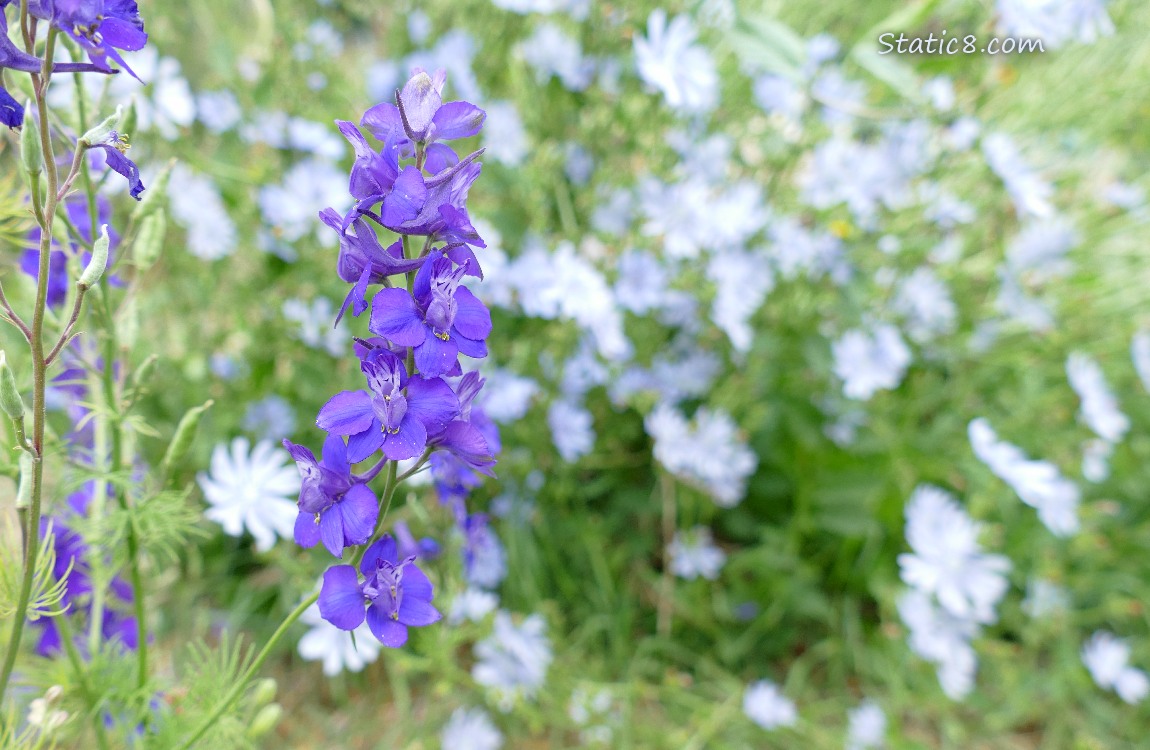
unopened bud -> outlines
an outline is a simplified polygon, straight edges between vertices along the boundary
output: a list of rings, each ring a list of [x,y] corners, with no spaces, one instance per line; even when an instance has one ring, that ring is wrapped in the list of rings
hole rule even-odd
[[[172,170],[176,162],[173,158],[166,164],[145,192],[142,199],[136,204],[130,216],[130,221],[134,223],[142,220],[159,209],[166,205],[168,186]],[[125,128],[125,132],[131,132]]]
[[[90,260],[80,277],[77,283],[79,287],[85,290],[90,288],[96,284],[102,276],[107,266],[110,242],[107,224],[101,226],[99,237],[95,240]]]
[[[257,739],[271,732],[281,720],[283,713],[282,707],[278,704],[273,703],[262,708],[257,714],[253,720],[247,731],[247,736],[251,739]]]
[[[0,349],[0,406],[11,420],[23,420],[25,407],[16,385],[14,373],[7,363],[5,353]]]
[[[137,268],[142,272],[150,268],[158,259],[162,251],[166,233],[167,221],[166,212],[162,208],[156,212],[146,216],[141,223],[137,237],[133,245],[133,255]],[[146,195],[150,196],[154,187],[147,191]]]
[[[213,405],[214,401],[210,400],[200,406],[189,409],[179,422],[174,436],[166,451],[161,463],[162,474],[166,477],[170,475],[171,469],[184,458],[191,446],[203,414]]]
[[[27,508],[31,505],[34,465],[34,461],[31,452],[21,452],[19,460],[20,476],[17,491],[15,505],[16,509]]]
[[[89,130],[79,139],[79,145],[86,147],[91,147],[100,144],[106,143],[119,129],[117,126],[120,122],[123,116],[123,108],[120,104],[114,114],[106,118],[100,123]]]
[[[276,680],[271,678],[266,678],[261,680],[257,683],[254,691],[252,700],[255,707],[262,707],[271,704],[274,700],[276,696],[278,687]]]
[[[63,687],[59,685],[52,685],[45,693],[44,697],[49,705],[53,705],[61,699],[63,695]]]
[[[39,130],[31,114],[31,101],[25,103],[25,113],[20,140],[22,166],[27,175],[38,175],[42,170],[43,156]]]

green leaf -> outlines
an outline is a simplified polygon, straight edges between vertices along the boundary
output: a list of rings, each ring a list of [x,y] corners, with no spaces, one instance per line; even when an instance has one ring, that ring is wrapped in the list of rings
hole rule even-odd
[[[806,58],[806,45],[802,37],[787,25],[767,16],[757,15],[740,19],[731,33],[731,42],[736,54],[745,66],[777,74],[797,82],[802,80],[801,70]]]

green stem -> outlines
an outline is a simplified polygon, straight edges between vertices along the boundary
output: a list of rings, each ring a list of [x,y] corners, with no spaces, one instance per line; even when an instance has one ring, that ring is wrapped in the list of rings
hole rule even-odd
[[[313,593],[291,612],[280,625],[248,668],[234,686],[196,728],[187,740],[178,746],[177,750],[187,750],[193,746],[231,706],[240,696],[247,687],[251,679],[267,659],[274,647],[294,622],[313,604],[318,600],[319,591]]]
[[[32,481],[32,495],[28,513],[23,576],[8,645],[0,675],[0,702],[6,692],[22,637],[31,593],[39,545],[34,542],[38,539],[43,489],[43,470],[45,419],[46,364],[43,339],[43,331],[49,278],[53,220],[56,212],[59,176],[52,147],[46,92],[50,79],[57,35],[56,28],[49,28],[40,85],[34,87],[37,108],[41,125],[40,134],[44,165],[48,181],[41,231],[36,299],[32,324],[30,345],[33,364],[33,432],[32,445],[34,457]],[[22,18],[27,14],[26,0],[21,1]]]

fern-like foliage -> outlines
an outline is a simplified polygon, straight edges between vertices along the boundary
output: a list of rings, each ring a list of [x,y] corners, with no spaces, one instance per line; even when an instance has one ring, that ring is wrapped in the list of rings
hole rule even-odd
[[[37,542],[39,546],[27,612],[28,619],[34,621],[43,617],[55,617],[67,609],[61,602],[67,590],[67,572],[58,581],[53,575],[56,559],[53,534],[50,521],[48,529]],[[0,619],[8,619],[15,616],[24,574],[21,550],[17,545],[5,545],[0,551]],[[4,534],[10,537],[16,536],[11,519],[6,516]]]

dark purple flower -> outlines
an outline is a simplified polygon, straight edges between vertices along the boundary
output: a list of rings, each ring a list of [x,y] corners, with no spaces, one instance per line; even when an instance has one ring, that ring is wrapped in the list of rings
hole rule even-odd
[[[354,316],[358,317],[369,306],[365,295],[370,284],[382,284],[386,277],[416,269],[423,263],[423,259],[404,259],[402,243],[398,240],[386,248],[382,246],[375,232],[364,219],[357,217],[347,226],[334,209],[327,208],[319,214],[320,220],[340,234],[340,247],[336,269],[341,279],[354,285],[345,299],[336,320],[337,324],[351,304]],[[349,228],[354,229],[354,233],[348,233]]]
[[[120,51],[137,51],[143,48],[148,40],[135,0],[29,0],[28,8],[31,15],[48,21],[67,34],[83,48],[94,66],[100,71],[109,73],[114,71],[108,61],[108,57],[132,75],[138,78],[120,55]]]
[[[404,365],[396,355],[386,349],[378,348],[368,352],[361,365],[369,386],[369,391],[343,391],[332,398],[319,412],[316,425],[332,434],[348,436],[347,460],[352,463],[363,461],[381,448],[389,461],[415,457],[425,448],[429,435],[439,434],[458,412],[458,402],[452,389],[441,378],[408,377]]]
[[[139,170],[136,164],[125,155],[128,147],[126,138],[113,131],[106,142],[94,144],[90,148],[101,149],[104,153],[106,166],[126,178],[129,184],[131,197],[141,201],[140,195],[145,188],[141,180]]]
[[[442,103],[442,91],[446,78],[446,72],[440,69],[433,77],[420,68],[415,68],[412,76],[397,94],[397,104],[381,103],[368,110],[360,121],[383,143],[401,136],[410,141],[432,144],[435,140],[450,140],[469,137],[479,133],[485,118],[485,111],[465,101]],[[441,154],[437,158],[442,160],[446,157]]]
[[[434,377],[458,372],[458,354],[480,359],[488,355],[485,340],[492,330],[491,316],[482,302],[460,283],[468,266],[454,268],[451,260],[435,249],[429,255],[416,277],[413,288],[414,298],[405,290],[398,288],[381,289],[373,299],[369,330],[401,346],[413,347],[416,366],[423,375]]]
[[[403,646],[408,638],[407,628],[427,626],[441,619],[442,615],[431,603],[434,594],[432,585],[424,573],[413,564],[413,555],[399,561],[396,540],[389,535],[385,535],[368,549],[360,565],[360,571],[365,578],[361,583],[354,567],[347,565],[334,566],[325,572],[318,602],[321,617],[342,630],[354,630],[366,620],[371,631],[386,647],[397,648]]]
[[[470,372],[463,376],[455,389],[460,405],[458,418],[450,423],[443,431],[429,440],[429,445],[442,450],[432,455],[432,470],[442,502],[465,497],[469,489],[480,482],[476,473],[494,477],[491,467],[496,463],[494,456],[502,449],[497,426],[473,402],[484,382],[478,373]]]
[[[0,125],[4,125],[11,129],[21,127],[23,122],[24,112],[23,106],[12,97],[2,85],[0,85]]]
[[[378,514],[378,500],[367,484],[354,481],[347,458],[347,447],[338,435],[329,435],[324,443],[321,460],[317,462],[313,454],[308,448],[294,444],[285,439],[282,443],[296,462],[302,481],[298,503],[299,509],[294,534],[296,542],[307,549],[322,541],[326,549],[337,557],[342,557],[343,548],[365,543],[373,533]]]

